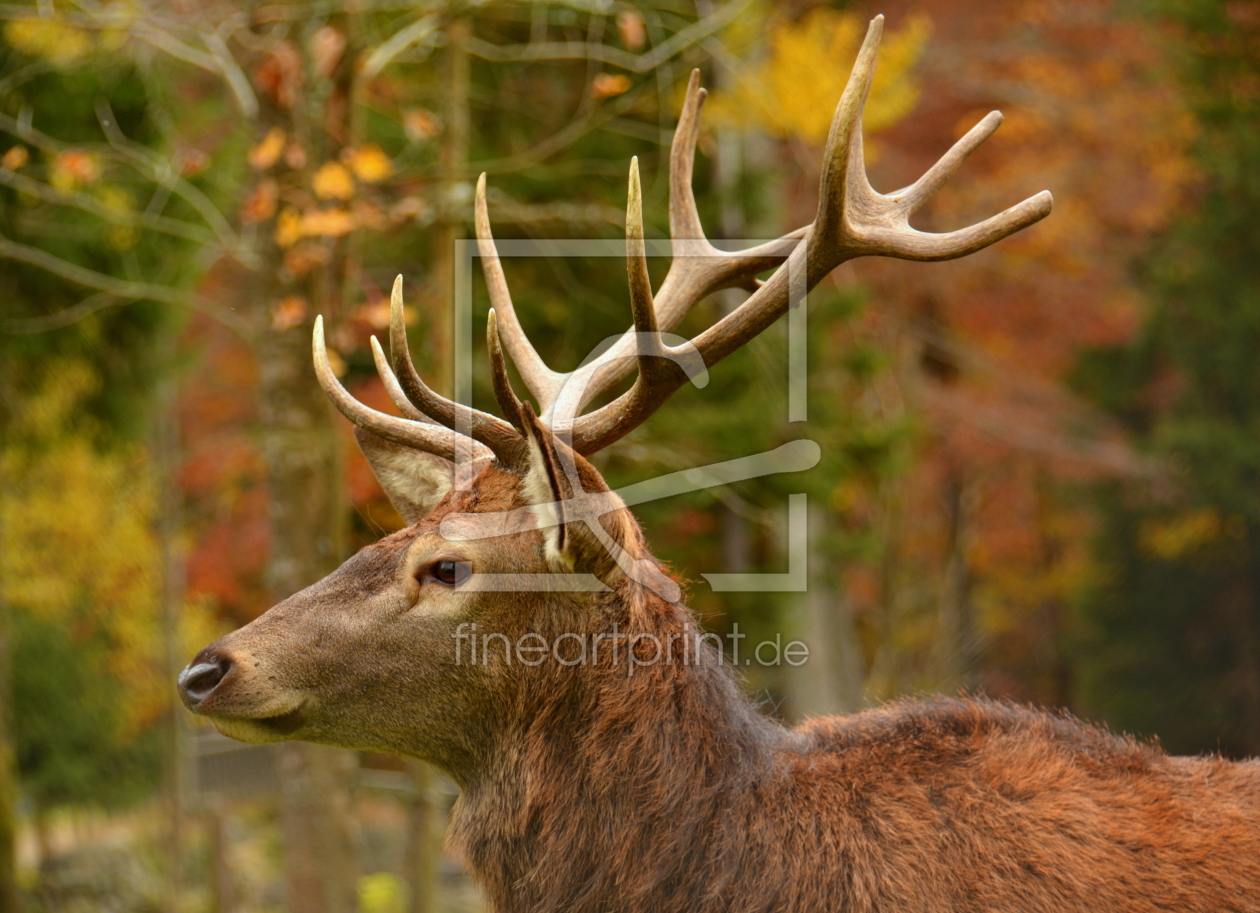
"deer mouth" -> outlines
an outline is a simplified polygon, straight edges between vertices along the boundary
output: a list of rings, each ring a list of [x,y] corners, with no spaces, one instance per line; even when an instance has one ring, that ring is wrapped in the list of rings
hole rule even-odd
[[[304,702],[293,709],[281,714],[252,721],[260,726],[278,734],[288,736],[300,729],[304,722]]]
[[[301,701],[295,707],[282,713],[258,718],[247,718],[211,717],[210,721],[222,734],[241,741],[256,743],[267,743],[287,740],[293,738],[306,722],[305,701]]]

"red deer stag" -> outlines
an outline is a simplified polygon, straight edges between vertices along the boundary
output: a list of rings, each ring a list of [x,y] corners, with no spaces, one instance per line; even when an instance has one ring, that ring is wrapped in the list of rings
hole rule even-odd
[[[378,413],[354,401],[332,376],[318,321],[313,344],[319,382],[352,423],[378,478],[410,526],[359,552],[332,574],[204,649],[178,678],[184,703],[232,737],[255,742],[298,739],[422,758],[444,770],[461,787],[449,836],[498,911],[916,911],[1126,911],[1260,911],[1260,763],[1174,756],[1067,718],[985,700],[903,701],[845,718],[816,719],[790,730],[762,716],[743,694],[678,597],[678,587],[651,555],[630,512],[585,459],[642,423],[700,367],[711,367],[768,326],[841,262],[865,254],[938,261],[970,254],[1046,216],[1052,199],[1044,192],[978,225],[945,234],[920,234],[907,220],[1001,122],[992,112],[913,185],[887,196],[873,191],[865,174],[860,123],[882,29],[874,20],[830,129],[816,221],[776,242],[737,253],[721,253],[704,239],[690,185],[703,91],[693,74],[671,151],[670,226],[675,260],[655,295],[645,265],[637,169],[631,168],[627,223],[629,284],[634,326],[607,354],[567,376],[548,369],[520,329],[490,234],[482,177],[476,197],[476,229],[493,305],[487,332],[497,401],[507,420],[443,399],[420,380],[407,353],[399,285],[394,286],[390,363],[373,339],[377,366],[403,418]],[[663,335],[708,293],[735,284],[755,289],[745,303],[689,342],[667,347]],[[540,407],[521,403],[509,384],[499,339]],[[584,414],[581,410],[638,366],[633,386],[606,405]],[[473,654],[472,627],[498,638]],[[753,276],[779,264],[764,284]]]

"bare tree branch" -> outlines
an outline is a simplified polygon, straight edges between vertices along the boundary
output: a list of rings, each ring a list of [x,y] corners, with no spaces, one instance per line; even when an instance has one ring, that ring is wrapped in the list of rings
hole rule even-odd
[[[191,205],[206,221],[221,247],[239,258],[245,256],[239,238],[223,215],[205,195],[189,182],[181,178],[169,162],[150,150],[130,142],[117,130],[107,104],[103,102],[98,105],[98,114],[112,151],[120,162],[134,168],[147,179],[166,188]],[[67,145],[41,132],[29,124],[0,112],[0,129],[34,146],[51,157],[66,149]]]
[[[631,72],[644,73],[651,71],[686,48],[699,42],[728,24],[752,5],[752,0],[736,0],[720,8],[718,12],[683,29],[647,53],[638,55],[605,45],[586,42],[544,42],[521,45],[501,46],[471,37],[465,41],[469,52],[484,59],[497,62],[529,62],[545,60],[598,60]]]
[[[211,51],[220,72],[236,97],[238,105],[246,118],[251,120],[257,116],[259,110],[257,99],[247,78],[233,57],[225,42],[216,32],[203,33],[203,39]]]
[[[585,105],[565,127],[528,149],[503,158],[482,161],[470,166],[470,173],[485,172],[491,174],[511,172],[543,160],[574,142],[586,133],[603,125],[636,106],[640,92],[633,90],[615,98],[613,102],[594,109]]]
[[[217,240],[213,233],[199,226],[176,219],[156,214],[111,209],[87,194],[63,192],[47,184],[6,169],[0,169],[0,184],[36,197],[52,204],[69,206],[83,210],[115,224],[144,228],[210,246]]]
[[[39,249],[27,246],[0,236],[0,257],[14,260],[38,267],[67,280],[116,298],[127,300],[149,300],[192,308],[213,318],[247,338],[252,327],[245,319],[231,311],[203,298],[195,293],[160,284],[122,280],[69,262]],[[101,304],[85,308],[83,312],[64,322],[68,323],[106,305]],[[18,332],[31,332],[26,327],[26,321],[6,321],[6,325],[13,322]],[[86,307],[82,302],[70,310]]]
[[[399,55],[412,46],[428,38],[436,32],[440,21],[437,14],[429,13],[397,32],[374,50],[368,57],[364,64],[360,75],[363,80],[369,81],[377,75]]]
[[[179,196],[196,209],[219,238],[225,248],[239,255],[241,251],[240,239],[227,220],[215,205],[196,187],[180,176],[170,161],[147,148],[128,139],[118,128],[107,101],[102,100],[97,103],[96,112],[110,146],[145,176]]]
[[[125,300],[105,291],[90,296],[76,305],[51,314],[28,318],[7,318],[3,324],[6,331],[16,334],[31,334],[49,331],[70,325],[99,310],[115,305],[125,303]]]

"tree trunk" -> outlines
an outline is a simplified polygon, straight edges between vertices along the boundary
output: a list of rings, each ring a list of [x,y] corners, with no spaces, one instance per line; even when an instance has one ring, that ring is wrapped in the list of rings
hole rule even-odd
[[[464,42],[471,34],[471,20],[456,13],[445,25],[446,46],[443,62],[446,90],[444,116],[445,126],[439,152],[441,180],[438,215],[434,229],[433,259],[425,302],[434,318],[429,322],[435,331],[429,345],[436,356],[434,375],[441,384],[450,372],[453,333],[448,331],[453,310],[456,268],[456,242],[466,222],[466,196],[460,189],[467,185],[470,132],[469,92],[471,80],[471,61]],[[423,762],[412,760],[407,762],[414,793],[408,809],[407,836],[404,861],[410,889],[410,913],[432,913],[438,909],[437,869],[441,847],[440,810],[435,801],[436,773]],[[450,392],[457,397],[467,394],[455,384]]]
[[[942,688],[971,688],[975,686],[975,671],[978,658],[978,643],[970,599],[971,580],[966,558],[968,493],[964,482],[955,479],[948,483],[946,492],[948,516],[948,556],[940,603],[939,679]]]
[[[797,716],[851,713],[862,707],[864,674],[850,607],[842,589],[835,584],[832,559],[827,541],[826,514],[817,505],[809,514],[809,540],[808,590],[802,601],[803,639],[809,648],[808,660],[794,670],[793,710]]]
[[[12,679],[10,625],[10,610],[1,585],[0,587],[0,911],[19,911],[21,906],[16,877],[16,819],[14,801],[17,785],[17,778],[14,742],[10,731],[11,683]]]
[[[413,791],[409,805],[404,861],[411,890],[409,913],[437,913],[437,887],[441,837],[439,817],[440,809],[436,800],[436,773],[427,763],[412,760],[407,762]]]
[[[268,324],[258,337],[260,415],[264,457],[270,482],[271,544],[268,573],[272,590],[283,599],[320,579],[336,567],[344,551],[346,516],[342,498],[340,441],[331,422],[330,407],[313,375],[310,356],[310,322],[281,331]],[[349,814],[349,782],[356,764],[354,756],[342,750],[296,742],[281,746],[281,825],[289,908],[296,913],[345,913],[355,908],[358,875]],[[275,301],[292,291],[263,278]]]
[[[184,567],[178,544],[182,517],[176,475],[180,461],[178,431],[175,406],[176,388],[169,370],[159,402],[152,448],[154,455],[160,506],[157,528],[163,577],[162,599],[164,670],[167,681],[173,682],[185,662],[180,634],[180,613],[185,591]],[[166,888],[165,905],[168,913],[179,913],[183,888],[184,824],[186,796],[183,726],[185,712],[174,688],[169,688],[163,749],[163,796],[166,818]],[[173,339],[164,339],[167,345],[173,344]]]

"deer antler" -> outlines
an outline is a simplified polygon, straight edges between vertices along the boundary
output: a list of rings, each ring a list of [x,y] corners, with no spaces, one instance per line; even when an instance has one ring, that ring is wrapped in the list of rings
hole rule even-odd
[[[411,359],[406,339],[402,294],[402,276],[397,276],[392,290],[390,320],[391,365],[375,336],[370,341],[377,370],[392,401],[405,417],[401,419],[370,409],[352,398],[336,378],[328,362],[321,317],[316,320],[313,345],[317,376],[327,395],[350,421],[391,441],[456,461],[457,442],[462,438],[472,438],[464,448],[464,455],[479,458],[493,454],[503,465],[522,466],[527,452],[523,438],[514,427],[500,418],[442,397],[426,385],[417,372]]]
[[[673,260],[661,287],[653,294],[647,270],[637,160],[631,162],[627,211],[627,263],[633,327],[602,354],[569,373],[555,372],[543,362],[518,321],[489,226],[485,174],[477,181],[474,225],[492,305],[487,331],[496,396],[510,423],[440,396],[422,382],[408,354],[402,316],[401,277],[395,283],[391,305],[391,366],[374,337],[373,353],[390,397],[407,418],[390,417],[354,402],[332,374],[323,347],[321,323],[315,326],[316,365],[320,380],[334,402],[352,421],[390,440],[453,459],[459,435],[469,435],[473,457],[495,456],[506,465],[520,467],[527,456],[520,429],[524,409],[508,382],[502,350],[511,357],[548,425],[579,453],[589,455],[615,442],[647,419],[688,379],[703,387],[710,368],[768,327],[838,265],[854,257],[874,255],[916,260],[946,260],[971,254],[1045,217],[1051,211],[1052,195],[1042,192],[978,224],[943,234],[924,233],[909,226],[909,219],[1002,122],[999,112],[989,113],[914,184],[886,196],[872,189],[865,171],[861,119],[874,72],[884,17],[873,19],[834,117],[825,150],[815,222],[770,242],[737,252],[720,251],[705,238],[691,185],[700,114],[706,94],[693,70],[670,153],[670,229]],[[744,303],[690,341],[668,335],[694,305],[712,292],[735,285],[753,289]],[[582,409],[637,368],[634,384],[610,403],[583,415]],[[764,283],[756,273],[776,268]]]
[[[1052,195],[1044,191],[974,226],[941,234],[920,232],[908,220],[1000,124],[1003,116],[993,111],[959,141],[913,185],[885,196],[872,189],[865,171],[861,119],[874,72],[884,17],[878,15],[871,23],[848,84],[837,107],[826,146],[817,215],[813,223],[766,244],[738,252],[722,252],[707,241],[700,222],[691,183],[700,112],[706,93],[698,86],[698,70],[692,74],[670,155],[670,225],[673,262],[658,292],[653,297],[644,261],[637,162],[631,164],[627,225],[629,280],[634,327],[598,358],[567,374],[556,373],[542,362],[516,319],[490,232],[486,210],[484,176],[477,189],[477,234],[492,300],[500,315],[504,344],[551,426],[581,454],[590,454],[610,445],[646,420],[673,392],[762,332],[839,264],[859,256],[874,255],[916,260],[946,260],[971,254],[1045,217],[1051,211]],[[755,290],[742,305],[689,342],[667,346],[664,336],[700,300],[718,288],[750,284]],[[627,375],[637,363],[639,373],[631,389],[596,411],[581,415],[582,408]],[[755,280],[755,273],[779,266],[765,283]]]

